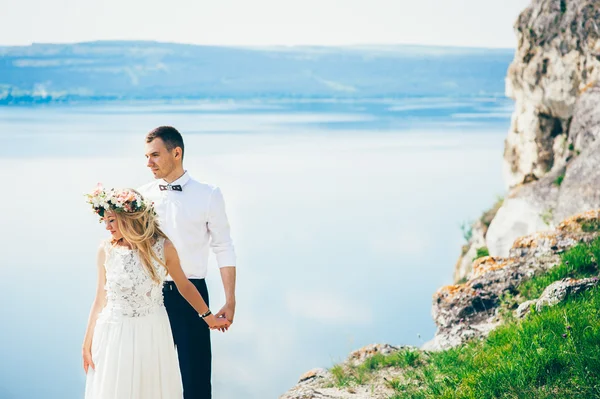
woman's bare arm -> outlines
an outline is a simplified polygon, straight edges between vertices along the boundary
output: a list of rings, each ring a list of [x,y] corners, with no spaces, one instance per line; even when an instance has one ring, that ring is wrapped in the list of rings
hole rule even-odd
[[[177,252],[173,244],[169,240],[165,240],[165,258],[168,271],[175,284],[180,293],[196,311],[199,314],[205,314],[209,309],[206,303],[197,289],[187,278],[181,267]],[[203,319],[211,329],[225,329],[229,327],[230,322],[223,318],[217,318],[211,314]]]
[[[105,285],[106,281],[105,268],[104,264],[105,260],[104,241],[100,246],[97,253],[97,271],[98,275],[97,279],[96,294],[90,312],[82,349],[83,355],[83,364],[86,374],[90,366],[95,370],[95,366],[91,358],[91,348],[93,339],[93,335],[98,315],[105,306],[106,304],[106,296]]]

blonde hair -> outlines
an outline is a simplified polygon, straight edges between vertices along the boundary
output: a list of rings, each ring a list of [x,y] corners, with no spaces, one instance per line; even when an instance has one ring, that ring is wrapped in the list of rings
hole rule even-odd
[[[156,270],[153,265],[153,260],[157,262],[166,269],[166,264],[154,250],[153,245],[161,238],[167,239],[166,235],[159,227],[156,215],[152,207],[148,207],[138,212],[113,212],[123,238],[132,246],[132,250],[137,250],[142,263],[147,272],[155,283],[159,284],[161,280]],[[136,190],[128,189],[129,190],[139,194]]]

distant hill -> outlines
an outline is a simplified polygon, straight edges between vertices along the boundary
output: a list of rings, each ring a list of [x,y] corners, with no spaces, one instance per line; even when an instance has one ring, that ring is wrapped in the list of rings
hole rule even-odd
[[[31,103],[125,99],[130,100],[185,99],[312,98],[365,98],[431,96],[503,96],[506,71],[515,50],[400,46],[290,47],[219,47],[150,42],[118,41],[103,41],[77,44],[34,44],[30,46],[0,47],[0,104]]]

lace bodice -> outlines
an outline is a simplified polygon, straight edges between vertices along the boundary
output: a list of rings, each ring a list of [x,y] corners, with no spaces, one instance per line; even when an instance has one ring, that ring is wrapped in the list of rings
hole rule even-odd
[[[158,285],[147,272],[136,250],[131,250],[124,247],[114,246],[107,242],[105,246],[106,258],[105,264],[106,278],[105,288],[107,297],[107,304],[103,312],[107,316],[115,316],[138,317],[147,315],[153,312],[157,306],[163,306],[162,284],[167,274],[165,267],[153,260],[153,264],[161,281]],[[161,260],[164,260],[164,238],[159,238],[153,246],[155,252]]]

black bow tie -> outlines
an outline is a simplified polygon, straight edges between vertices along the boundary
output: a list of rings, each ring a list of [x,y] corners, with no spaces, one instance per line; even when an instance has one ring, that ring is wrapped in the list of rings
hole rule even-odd
[[[182,186],[180,185],[172,185],[168,184],[170,185],[159,185],[160,191],[182,191]]]

